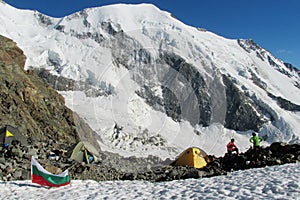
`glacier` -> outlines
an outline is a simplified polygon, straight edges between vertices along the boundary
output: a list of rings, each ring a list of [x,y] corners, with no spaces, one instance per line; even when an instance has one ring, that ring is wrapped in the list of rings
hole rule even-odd
[[[145,157],[152,155],[165,159],[174,157],[189,146],[199,146],[209,154],[220,156],[226,152],[225,145],[233,136],[242,152],[246,150],[252,145],[248,140],[253,130],[265,138],[264,145],[277,141],[282,141],[290,143],[299,142],[300,131],[300,92],[300,84],[299,71],[295,68],[287,67],[284,62],[276,58],[272,54],[249,39],[227,39],[204,29],[186,25],[173,17],[171,13],[165,12],[150,4],[127,5],[119,4],[86,9],[62,18],[54,18],[32,10],[21,10],[0,2],[0,34],[13,39],[24,52],[27,58],[25,69],[46,69],[54,76],[72,80],[74,85],[71,89],[67,86],[58,90],[64,96],[67,106],[82,117],[99,136],[98,141],[103,151],[113,152],[125,156]],[[122,128],[116,138],[114,128],[116,124]]]

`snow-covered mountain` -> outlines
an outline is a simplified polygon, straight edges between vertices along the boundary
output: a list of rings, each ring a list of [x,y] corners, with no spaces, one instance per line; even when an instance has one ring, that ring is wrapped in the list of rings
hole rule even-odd
[[[5,3],[0,3],[0,34],[14,40],[27,56],[26,69],[33,68],[51,72],[43,76],[64,96],[67,106],[80,115],[99,136],[99,142],[102,150],[119,153],[124,156],[143,156],[154,155],[163,158],[172,158],[186,148],[192,146],[199,146],[210,154],[221,155],[225,153],[225,146],[232,136],[243,152],[251,145],[248,140],[253,129],[269,143],[274,141],[299,142],[300,130],[300,74],[297,69],[274,57],[271,53],[259,46],[253,40],[231,40],[217,35],[204,29],[188,26],[174,18],[170,13],[162,11],[150,4],[130,5],[120,4],[84,10],[62,18],[52,18],[36,11],[16,9]]]

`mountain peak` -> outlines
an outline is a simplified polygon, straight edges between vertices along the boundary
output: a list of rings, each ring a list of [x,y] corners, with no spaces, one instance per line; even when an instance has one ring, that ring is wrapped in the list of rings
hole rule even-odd
[[[169,13],[162,11],[158,8],[152,4],[148,4],[144,3],[145,4],[116,4],[99,7],[89,8],[83,11],[88,15],[88,19],[93,23],[99,23],[103,21],[112,22],[122,25],[124,31],[128,31],[142,28],[141,24],[145,21],[149,21],[157,23],[163,21],[171,16]]]
[[[200,146],[209,153],[219,155],[223,154],[224,145],[234,134],[240,146],[248,146],[250,133],[255,130],[265,137],[267,142],[279,140],[289,142],[299,141],[300,79],[298,73],[251,40],[230,40],[207,31],[186,25],[172,17],[170,13],[161,10],[150,4],[129,5],[125,4],[117,4],[102,7],[86,9],[60,19],[48,17],[34,12],[15,11],[13,15],[0,6],[3,15],[0,15],[0,32],[17,42],[27,57],[25,68],[41,68],[49,71],[43,79],[48,81],[64,96],[67,106],[79,113],[99,136],[106,150],[126,155],[149,154],[150,149],[154,155],[169,157],[190,146]],[[116,124],[123,129],[119,133],[115,131]]]

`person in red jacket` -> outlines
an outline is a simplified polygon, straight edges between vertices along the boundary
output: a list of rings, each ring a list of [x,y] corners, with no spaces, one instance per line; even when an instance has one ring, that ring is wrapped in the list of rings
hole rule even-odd
[[[235,151],[238,155],[239,153],[239,151],[237,147],[234,143],[234,139],[232,137],[231,141],[227,144],[227,151],[229,155],[233,154],[231,153]]]

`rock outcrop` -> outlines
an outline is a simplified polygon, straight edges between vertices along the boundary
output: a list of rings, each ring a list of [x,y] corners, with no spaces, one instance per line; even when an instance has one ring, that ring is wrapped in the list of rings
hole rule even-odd
[[[19,128],[23,135],[27,136],[29,141],[46,141],[51,140],[72,143],[76,143],[79,139],[73,117],[73,112],[65,106],[64,98],[60,95],[31,71],[24,71],[23,68],[25,64],[25,57],[22,50],[10,39],[0,36],[0,83],[1,81],[0,89],[1,93],[0,102],[0,126],[11,125]]]
[[[267,147],[262,148],[259,154],[255,154],[252,149],[240,154],[227,155],[220,157],[209,156],[211,161],[208,165],[203,168],[199,169],[187,166],[175,166],[161,163],[161,165],[154,168],[134,172],[127,168],[138,169],[149,160],[141,158],[133,158],[135,162],[125,161],[115,156],[100,160],[99,162],[90,164],[80,163],[65,156],[68,154],[60,154],[56,157],[51,158],[47,155],[56,150],[53,148],[68,148],[67,144],[62,143],[54,144],[51,140],[47,143],[39,142],[34,145],[27,147],[17,144],[12,145],[11,149],[3,151],[0,158],[0,180],[8,181],[15,180],[25,180],[30,179],[30,157],[38,155],[40,164],[48,171],[55,174],[60,173],[67,168],[73,180],[89,180],[102,181],[125,180],[167,181],[191,178],[199,178],[216,176],[221,175],[226,175],[232,171],[286,164],[287,163],[295,163],[300,161],[300,144],[295,144],[291,145],[278,142],[274,143]],[[111,166],[111,162],[119,163],[118,169]]]
[[[167,165],[163,167],[159,168],[155,170],[150,170],[143,173],[125,173],[121,179],[128,180],[137,180],[160,181],[168,181],[181,179],[194,178],[213,177],[211,176],[225,175],[233,171],[240,170],[244,170],[252,168],[256,168],[269,166],[280,165],[290,163],[295,163],[300,161],[300,144],[294,144],[290,145],[284,143],[276,142],[267,147],[262,148],[259,154],[256,155],[252,148],[247,151],[238,155],[234,154],[230,156],[226,154],[222,157],[218,157],[210,156],[211,162],[206,166],[204,168],[198,169],[192,167],[184,166],[171,166]]]

